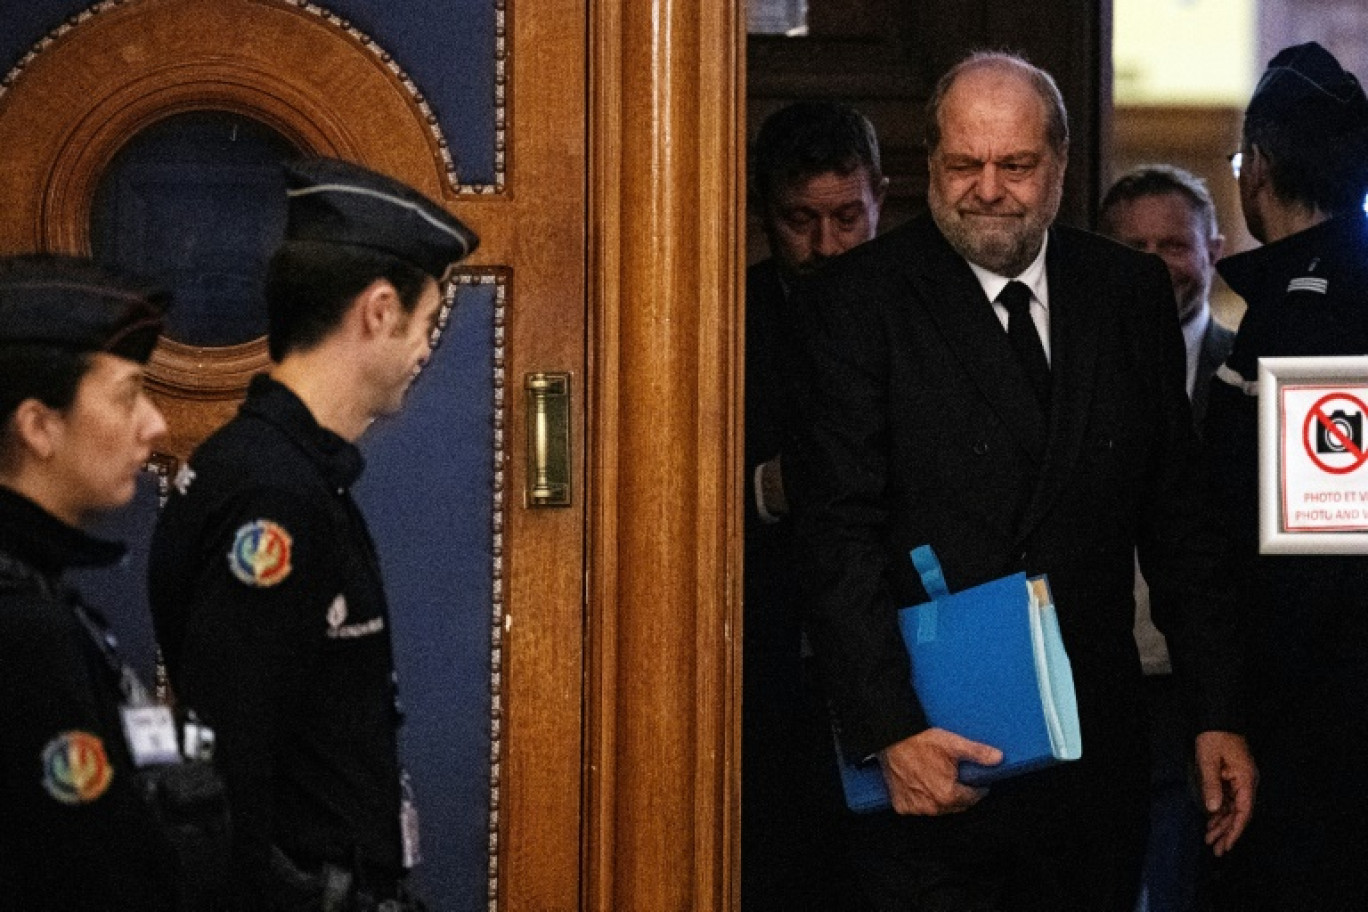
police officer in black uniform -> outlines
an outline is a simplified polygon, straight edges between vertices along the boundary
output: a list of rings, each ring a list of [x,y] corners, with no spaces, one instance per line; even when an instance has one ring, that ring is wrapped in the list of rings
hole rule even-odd
[[[254,379],[238,415],[202,445],[176,479],[154,536],[150,569],[152,608],[174,691],[197,707],[217,732],[216,761],[227,782],[235,829],[235,857],[245,909],[418,909],[403,881],[416,856],[417,819],[397,758],[398,714],[386,601],[375,549],[349,489],[363,470],[356,440],[376,417],[398,411],[411,380],[427,359],[441,304],[440,280],[478,243],[474,234],[440,207],[401,183],[344,161],[317,159],[287,165],[288,215],[286,238],[268,270],[269,347],[276,366]]]
[[[142,371],[162,326],[163,295],[80,259],[37,255],[0,259],[0,909],[121,912],[151,912],[175,908],[175,864],[172,851],[141,792],[136,771],[150,745],[125,737],[124,713],[146,699],[136,682],[126,680],[102,617],[61,581],[65,568],[109,564],[123,556],[124,546],[87,535],[80,527],[95,514],[124,505],[134,496],[136,475],[167,426],[143,390]]]
[[[1368,908],[1368,790],[1362,785],[1368,742],[1368,557],[1260,555],[1258,537],[1258,362],[1260,358],[1368,354],[1368,223],[1363,208],[1368,186],[1368,100],[1358,80],[1317,43],[1284,48],[1272,59],[1246,111],[1237,177],[1246,223],[1264,246],[1220,261],[1218,271],[1249,305],[1230,356],[1212,385],[1204,439],[1214,459],[1214,482],[1238,541],[1240,562],[1235,575],[1249,637],[1250,680],[1254,687],[1248,736],[1262,775],[1259,799],[1248,835],[1222,865],[1219,885],[1224,908],[1237,912],[1341,912]]]

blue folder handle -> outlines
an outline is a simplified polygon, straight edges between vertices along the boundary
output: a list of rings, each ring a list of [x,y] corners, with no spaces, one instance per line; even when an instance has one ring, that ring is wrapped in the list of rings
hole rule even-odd
[[[921,545],[910,552],[910,559],[920,575],[923,586],[930,600],[935,601],[946,598],[950,595],[939,561],[930,545]]]
[[[924,643],[934,641],[937,635],[938,614],[936,602],[950,596],[941,567],[930,544],[917,547],[910,552],[910,559],[920,576],[923,587],[931,602],[921,607],[918,613],[918,642]]]

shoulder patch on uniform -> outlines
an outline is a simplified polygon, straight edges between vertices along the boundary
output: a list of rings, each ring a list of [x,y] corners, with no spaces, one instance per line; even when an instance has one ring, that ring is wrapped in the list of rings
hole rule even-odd
[[[78,730],[72,730],[58,734],[42,750],[43,785],[46,791],[61,804],[80,805],[95,801],[105,793],[113,779],[113,772],[101,738],[91,733]]]
[[[1328,293],[1328,279],[1310,276],[1305,277],[1295,278],[1290,281],[1286,290],[1288,293],[1301,291],[1324,295]]]
[[[231,572],[241,582],[251,587],[264,588],[276,585],[288,577],[292,569],[292,536],[278,523],[265,519],[258,519],[241,526],[235,533],[233,543],[227,558]]]

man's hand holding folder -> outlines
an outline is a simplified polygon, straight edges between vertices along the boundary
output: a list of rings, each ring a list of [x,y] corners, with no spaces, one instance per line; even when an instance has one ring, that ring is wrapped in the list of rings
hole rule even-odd
[[[987,793],[987,789],[968,786],[958,780],[959,761],[969,761],[985,766],[993,766],[1001,762],[1003,755],[997,748],[971,740],[940,728],[931,728],[891,745],[879,753],[880,764],[894,810],[901,814],[933,816],[961,812],[973,806]]]
[[[984,797],[982,787],[994,781],[1081,757],[1082,745],[1072,676],[1047,581],[1043,576],[1029,579],[1021,572],[950,594],[932,548],[923,545],[910,553],[931,601],[899,610],[897,623],[908,654],[913,689],[931,727],[880,750],[877,760],[846,757],[840,746],[839,719],[832,724],[846,802],[851,809],[867,813],[890,808],[902,814],[937,815],[963,811]]]

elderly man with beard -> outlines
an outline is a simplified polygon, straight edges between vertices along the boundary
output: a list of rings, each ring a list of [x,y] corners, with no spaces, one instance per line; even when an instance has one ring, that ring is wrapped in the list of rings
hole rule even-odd
[[[855,249],[817,274],[800,292],[814,315],[807,337],[807,377],[792,486],[808,603],[807,627],[849,760],[878,756],[894,809],[862,817],[855,834],[861,886],[879,910],[1115,910],[1132,908],[1138,888],[1147,828],[1147,769],[1140,666],[1132,633],[1134,554],[1150,578],[1175,593],[1173,612],[1161,620],[1190,702],[1208,826],[1205,840],[1222,854],[1237,840],[1251,813],[1256,774],[1240,730],[1232,602],[1222,578],[1224,547],[1194,467],[1198,449],[1184,383],[1184,355],[1169,278],[1161,262],[1094,235],[1055,226],[1068,150],[1067,116],[1053,79],[1017,56],[993,53],[968,57],[941,79],[928,105],[929,215]],[[936,550],[951,592],[1020,571],[1048,574],[1076,684],[1084,758],[977,789],[957,781],[958,762],[998,763],[999,749],[929,725],[913,687],[895,616],[899,607],[928,600],[907,552],[927,543]]]

